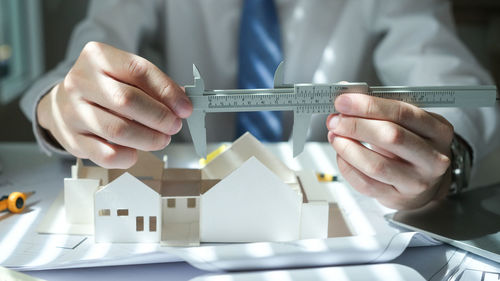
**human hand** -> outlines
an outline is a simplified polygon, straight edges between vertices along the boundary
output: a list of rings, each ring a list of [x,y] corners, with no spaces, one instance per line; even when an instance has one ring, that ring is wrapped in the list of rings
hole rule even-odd
[[[337,161],[339,169],[344,178],[360,193],[373,197],[387,207],[398,209],[413,209],[424,205],[432,200],[444,197],[447,193],[451,180],[451,175],[449,170],[451,153],[450,148],[454,132],[453,127],[444,117],[424,110],[407,103],[360,94],[343,94],[335,99],[335,107],[338,113],[328,116],[326,124],[329,131],[328,140],[337,153]],[[361,142],[369,144],[370,148],[365,147]]]
[[[187,118],[192,112],[192,106],[183,89],[155,66],[145,59],[102,43],[90,42],[85,46],[77,60],[62,82],[54,87],[49,93],[42,98],[37,107],[37,118],[40,126],[48,130],[61,146],[76,157],[90,159],[99,165],[108,168],[128,168],[137,161],[137,149],[146,151],[159,150],[167,146],[171,139],[171,135],[176,134],[182,127],[181,118]]]

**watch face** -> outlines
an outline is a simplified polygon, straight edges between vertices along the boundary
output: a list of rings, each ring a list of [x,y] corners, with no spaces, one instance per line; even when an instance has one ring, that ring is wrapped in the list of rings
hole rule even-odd
[[[449,194],[451,196],[462,192],[468,185],[470,177],[471,164],[471,160],[470,149],[467,143],[461,139],[458,135],[455,134],[450,147],[451,151],[451,155],[452,183],[450,187]]]

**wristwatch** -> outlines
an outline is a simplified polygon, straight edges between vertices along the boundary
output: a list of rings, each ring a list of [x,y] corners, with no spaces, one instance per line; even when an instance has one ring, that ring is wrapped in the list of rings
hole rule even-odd
[[[455,134],[452,141],[451,146],[451,174],[452,180],[449,191],[448,196],[452,197],[457,195],[463,192],[468,186],[470,178],[470,174],[472,163],[472,154],[471,150],[469,146],[459,135]]]

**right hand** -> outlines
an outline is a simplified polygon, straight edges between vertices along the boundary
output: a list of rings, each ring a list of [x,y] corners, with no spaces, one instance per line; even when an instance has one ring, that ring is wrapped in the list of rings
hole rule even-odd
[[[81,158],[88,158],[104,168],[128,168],[137,161],[137,149],[147,151],[164,149],[170,142],[172,134],[176,134],[182,127],[182,118],[188,117],[192,112],[192,104],[181,87],[150,62],[143,58],[102,43],[90,42],[85,46],[77,60],[62,82],[54,87],[50,92],[41,99],[37,107],[37,118],[40,126],[49,131],[62,147],[75,156]]]

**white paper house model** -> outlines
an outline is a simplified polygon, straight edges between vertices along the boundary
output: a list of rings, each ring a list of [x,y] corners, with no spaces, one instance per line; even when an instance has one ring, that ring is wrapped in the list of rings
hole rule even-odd
[[[125,173],[102,188],[95,193],[95,206],[94,210],[95,222],[95,242],[159,242],[161,234],[160,224],[161,222],[161,199],[159,194],[129,173]]]
[[[165,245],[197,245],[201,242],[234,242],[287,241],[308,238],[327,238],[331,233],[332,217],[332,204],[316,196],[320,187],[316,180],[311,180],[314,176],[300,178],[262,145],[256,138],[247,133],[234,142],[231,147],[211,161],[202,169],[165,169],[163,162],[150,153],[140,152],[138,162],[129,170],[109,170],[97,167],[86,167],[79,161],[72,168],[72,179],[65,179],[64,191],[66,218],[68,223],[94,224],[95,242],[159,242]]]
[[[200,241],[215,242],[245,242],[268,241],[288,241],[300,239],[300,227],[302,196],[299,190],[295,190],[284,182],[261,163],[256,158],[252,157],[241,166],[201,196],[200,217]]]

